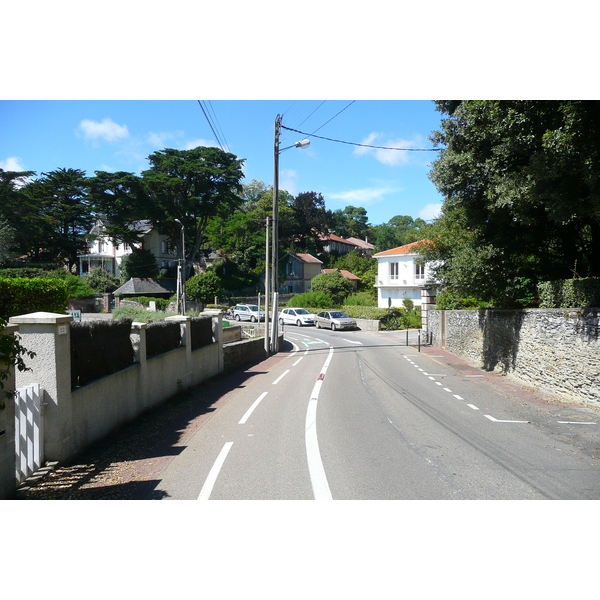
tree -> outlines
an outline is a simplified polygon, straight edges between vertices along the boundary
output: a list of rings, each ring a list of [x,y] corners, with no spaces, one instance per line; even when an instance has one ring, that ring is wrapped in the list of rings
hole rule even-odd
[[[361,239],[365,238],[369,229],[367,213],[366,209],[362,207],[346,206],[343,210],[339,209],[333,212],[333,224],[332,228],[335,233],[343,238],[354,237]]]
[[[41,178],[26,185],[23,190],[31,200],[37,203],[37,210],[45,223],[48,236],[44,241],[45,246],[56,257],[57,263],[65,263],[70,270],[78,265],[77,253],[87,249],[86,236],[93,222],[93,218],[89,201],[87,179],[84,171],[77,169],[61,169],[42,174]]]
[[[590,276],[600,276],[600,103],[565,101],[441,101],[436,105],[445,116],[441,130],[431,135],[435,144],[447,146],[434,163],[430,177],[445,199],[441,218],[437,221],[430,238],[437,243],[428,256],[444,260],[444,266],[439,269],[449,287],[480,300],[491,301],[497,306],[522,306],[532,304],[537,281],[572,277],[573,273]]]
[[[15,248],[16,244],[15,239],[15,229],[4,219],[0,218],[0,265],[2,265],[15,257]]]
[[[223,294],[223,289],[221,281],[214,271],[208,270],[206,273],[192,276],[186,283],[186,292],[187,296],[190,300],[194,300],[202,302],[206,304],[213,302],[215,297],[221,297]]]
[[[297,195],[290,204],[293,220],[293,231],[280,231],[280,237],[290,246],[295,243],[301,248],[307,247],[311,239],[318,254],[324,250],[321,236],[326,235],[333,224],[333,213],[325,208],[325,203],[321,194],[314,192],[304,192]]]
[[[98,293],[113,293],[121,284],[119,280],[106,270],[101,267],[98,267],[91,270],[85,279],[85,282]]]
[[[326,273],[322,273],[314,277],[311,282],[311,291],[316,292],[323,292],[329,295],[335,304],[341,304],[353,290],[351,282],[347,279],[338,271]]]
[[[230,215],[243,203],[240,197],[243,161],[231,154],[214,147],[198,147],[191,150],[166,149],[153,153],[148,157],[151,164],[150,170],[143,171],[142,176],[149,198],[148,212],[150,220],[160,233],[168,235],[175,246],[180,248],[181,228],[175,219],[179,220],[184,226],[186,245],[185,254],[188,261],[195,261],[202,243],[205,230],[210,219],[218,215],[223,216]]]
[[[150,250],[134,249],[132,253],[123,257],[120,264],[121,277],[123,281],[127,281],[131,278],[155,278],[158,274],[159,270],[155,255]]]

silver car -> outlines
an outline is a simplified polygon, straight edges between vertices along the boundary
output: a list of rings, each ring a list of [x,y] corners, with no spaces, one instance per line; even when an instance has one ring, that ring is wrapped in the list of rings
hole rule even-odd
[[[324,327],[325,328],[330,328],[332,331],[344,329],[354,329],[358,327],[355,320],[342,311],[333,310],[331,311],[324,311],[317,314],[315,322],[315,326],[318,328]]]
[[[265,320],[265,314],[264,310],[260,309],[257,305],[248,304],[246,305],[236,305],[233,311],[233,315],[236,321],[244,320],[248,320],[252,322],[263,321]]]
[[[309,325],[314,325],[315,321],[315,315],[302,308],[284,308],[279,314],[279,322],[282,326],[285,323],[290,324],[294,324],[298,326]]]

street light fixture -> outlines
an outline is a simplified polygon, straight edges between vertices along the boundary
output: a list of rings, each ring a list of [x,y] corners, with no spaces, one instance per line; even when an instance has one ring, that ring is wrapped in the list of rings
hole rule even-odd
[[[278,327],[278,245],[279,240],[278,231],[278,204],[279,182],[279,155],[284,151],[293,147],[304,148],[310,145],[310,140],[306,139],[301,140],[290,146],[283,148],[279,147],[282,118],[282,115],[277,115],[275,122],[274,145],[274,174],[273,197],[273,213],[272,260],[272,285],[273,301],[272,305],[273,321],[271,332],[271,354],[277,353]],[[268,312],[265,318],[268,319]]]
[[[185,314],[186,307],[185,294],[185,265],[186,261],[185,256],[185,245],[184,226],[178,218],[173,220],[181,226],[181,241],[182,257],[179,261],[177,284],[178,308],[181,315]]]

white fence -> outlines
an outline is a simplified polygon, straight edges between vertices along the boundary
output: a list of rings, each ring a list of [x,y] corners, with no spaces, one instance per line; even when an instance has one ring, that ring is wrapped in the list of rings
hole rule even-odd
[[[42,396],[39,384],[32,384],[16,390],[15,399],[15,463],[17,483],[21,483],[39,469],[44,463],[43,448]]]

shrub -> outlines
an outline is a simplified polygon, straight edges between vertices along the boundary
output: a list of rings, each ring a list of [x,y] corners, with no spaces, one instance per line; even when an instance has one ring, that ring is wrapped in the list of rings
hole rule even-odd
[[[600,278],[582,278],[580,279],[560,280],[538,283],[538,289],[541,308],[583,308],[600,307]]]
[[[353,306],[362,306],[377,307],[377,297],[371,293],[363,291],[351,294],[345,299],[344,305]]]
[[[336,305],[342,303],[349,295],[353,289],[351,282],[347,279],[338,271],[334,271],[327,273],[322,273],[314,277],[311,282],[311,289],[314,293],[320,291],[329,294]]]
[[[105,269],[99,267],[91,270],[85,279],[86,284],[92,288],[97,293],[110,293],[115,291],[120,285],[120,280],[114,276]]]
[[[211,344],[213,342],[212,321],[212,317],[208,316],[204,316],[200,317],[195,317],[191,319],[190,323],[192,342],[192,351],[204,346]]]
[[[329,294],[321,291],[313,291],[293,296],[287,304],[287,306],[292,306],[304,308],[314,311],[318,309],[323,309],[332,308],[334,305],[332,298]]]
[[[173,321],[166,321],[162,320],[149,323],[146,332],[146,354],[147,358],[178,348],[181,344],[181,327],[179,322]]]
[[[446,291],[439,293],[436,298],[436,308],[442,310],[478,309],[487,307],[487,303],[479,301],[475,298],[465,298],[451,290],[446,290]]]
[[[162,320],[168,316],[172,316],[177,313],[169,313],[162,311],[149,311],[143,308],[129,305],[123,305],[112,311],[113,318],[117,319],[122,318],[129,318],[136,322],[153,322]]]
[[[10,316],[42,311],[64,314],[69,303],[69,292],[66,282],[60,279],[45,277],[47,278],[0,278],[0,319],[8,320]]]
[[[220,279],[214,271],[207,271],[206,273],[193,276],[186,281],[186,295],[188,299],[193,300],[200,301],[204,303],[214,302],[215,297],[221,297],[223,294],[223,287]]]

